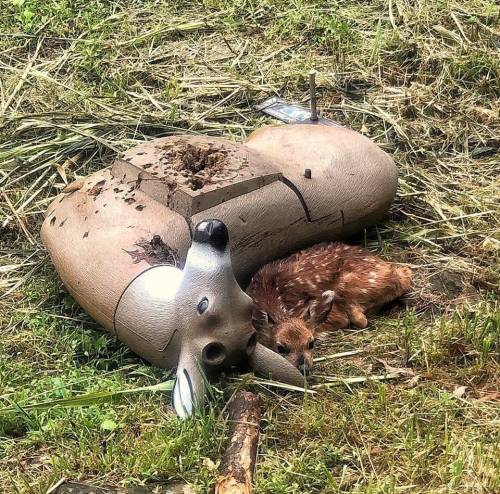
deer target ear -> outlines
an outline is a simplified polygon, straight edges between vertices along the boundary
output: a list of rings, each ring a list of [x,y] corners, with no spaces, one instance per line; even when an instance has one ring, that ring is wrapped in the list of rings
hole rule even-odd
[[[267,312],[263,311],[259,309],[254,309],[252,315],[252,323],[254,327],[257,331],[261,331],[268,330],[270,325],[270,320]]]
[[[334,291],[330,290],[323,292],[321,296],[317,299],[310,303],[309,308],[309,321],[314,324],[321,324],[325,322],[332,308],[333,303],[335,296]]]

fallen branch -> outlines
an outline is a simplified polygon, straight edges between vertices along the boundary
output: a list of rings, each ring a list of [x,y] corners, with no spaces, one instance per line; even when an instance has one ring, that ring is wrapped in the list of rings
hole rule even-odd
[[[239,391],[234,397],[230,404],[229,411],[229,419],[230,423],[228,444],[221,462],[220,473],[215,486],[215,494],[249,494],[252,490],[252,482],[256,459],[259,436],[259,426],[261,414],[261,401],[258,395],[247,391]]]

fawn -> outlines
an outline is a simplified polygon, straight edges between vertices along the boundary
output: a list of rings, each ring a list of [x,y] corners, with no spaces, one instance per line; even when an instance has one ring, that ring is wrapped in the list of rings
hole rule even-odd
[[[247,290],[255,304],[252,318],[259,342],[285,357],[306,375],[312,368],[312,354],[316,334],[326,329],[337,329],[346,328],[351,324],[363,329],[368,325],[367,317],[385,304],[401,296],[410,289],[412,273],[410,269],[384,261],[364,248],[335,242],[320,244],[296,253],[284,259],[275,261],[263,266],[253,277]]]

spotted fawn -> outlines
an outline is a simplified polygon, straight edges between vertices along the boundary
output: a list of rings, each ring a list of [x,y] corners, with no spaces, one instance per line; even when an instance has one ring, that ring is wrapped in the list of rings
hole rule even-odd
[[[345,328],[351,325],[364,329],[368,323],[367,316],[375,312],[387,303],[400,297],[410,289],[412,274],[410,269],[385,261],[363,248],[335,242],[320,244],[294,254],[284,259],[272,262],[262,267],[251,280],[247,292],[254,299],[253,323],[261,343],[284,356],[304,373],[308,373],[312,368],[312,356],[316,334],[324,330]]]

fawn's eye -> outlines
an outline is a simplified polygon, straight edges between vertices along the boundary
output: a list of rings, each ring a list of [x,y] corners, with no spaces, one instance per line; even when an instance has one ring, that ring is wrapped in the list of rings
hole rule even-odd
[[[197,306],[197,310],[200,315],[204,313],[207,309],[209,304],[208,300],[205,296],[203,299],[201,299]]]
[[[311,340],[308,344],[308,349],[312,350],[314,348],[314,344],[315,344],[314,340]]]
[[[285,355],[289,354],[290,350],[286,347],[282,345],[278,344],[277,346],[277,350],[279,354],[284,355]]]

